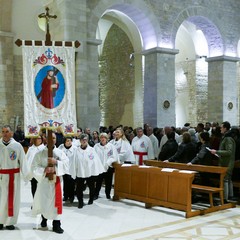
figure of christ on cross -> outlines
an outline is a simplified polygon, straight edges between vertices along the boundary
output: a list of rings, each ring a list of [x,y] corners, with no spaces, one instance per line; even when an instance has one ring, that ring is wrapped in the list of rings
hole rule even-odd
[[[42,13],[37,16],[40,18],[45,18],[46,20],[46,42],[51,42],[51,38],[50,34],[49,23],[50,18],[52,18],[56,19],[58,17],[55,15],[50,15],[49,13],[49,9],[47,6],[46,11],[46,13]]]

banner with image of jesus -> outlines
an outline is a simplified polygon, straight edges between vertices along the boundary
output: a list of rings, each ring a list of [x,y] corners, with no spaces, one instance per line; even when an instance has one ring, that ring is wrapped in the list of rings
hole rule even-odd
[[[24,88],[24,129],[26,137],[32,137],[37,136],[42,128],[55,129],[58,127],[62,128],[64,135],[73,135],[77,128],[76,117],[75,90],[75,49],[71,47],[41,46],[23,46],[23,66]]]

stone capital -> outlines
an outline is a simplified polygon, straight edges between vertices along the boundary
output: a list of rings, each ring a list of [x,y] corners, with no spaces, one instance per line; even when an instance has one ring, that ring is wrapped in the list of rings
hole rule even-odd
[[[236,62],[240,61],[240,58],[236,57],[227,56],[221,55],[223,56],[219,56],[206,58],[206,62],[210,62],[223,61]]]
[[[99,39],[95,39],[91,38],[90,40],[90,38],[86,40],[86,42],[87,44],[97,46],[102,44],[102,40]]]
[[[8,32],[0,31],[0,36],[3,37],[14,37],[14,33],[10,32]]]
[[[154,47],[156,48],[152,48],[144,51],[141,53],[146,56],[146,55],[153,54],[161,53],[164,54],[175,55],[179,53],[179,50],[177,49],[164,48],[158,47]]]

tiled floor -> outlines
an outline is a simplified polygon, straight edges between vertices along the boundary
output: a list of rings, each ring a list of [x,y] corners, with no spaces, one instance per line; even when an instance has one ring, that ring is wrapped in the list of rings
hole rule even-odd
[[[4,230],[0,231],[0,240],[81,240],[100,239],[105,240],[109,239],[120,240],[140,239],[149,240],[160,240],[192,239],[196,240],[229,239],[240,239],[240,208],[238,207],[211,214],[185,219],[183,212],[171,210],[166,208],[156,207],[149,209],[145,209],[143,203],[127,200],[123,200],[116,202],[106,199],[103,191],[100,198],[91,205],[87,205],[82,209],[77,209],[77,201],[73,205],[67,204],[64,206],[62,218],[62,226],[65,231],[63,234],[57,234],[51,231],[51,221],[48,222],[48,229],[41,229],[39,225],[40,221],[40,216],[37,218],[31,216],[31,204],[32,200],[30,190],[30,184],[22,184],[22,201],[18,223],[15,231]],[[87,204],[87,190],[85,195]]]

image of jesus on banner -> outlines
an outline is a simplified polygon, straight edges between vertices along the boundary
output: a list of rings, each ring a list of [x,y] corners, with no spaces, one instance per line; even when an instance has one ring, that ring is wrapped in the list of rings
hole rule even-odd
[[[38,100],[44,108],[52,109],[58,106],[62,100],[64,95],[65,87],[64,80],[61,73],[59,71],[56,67],[52,66],[46,66],[40,70],[36,77],[35,84],[35,92]]]

